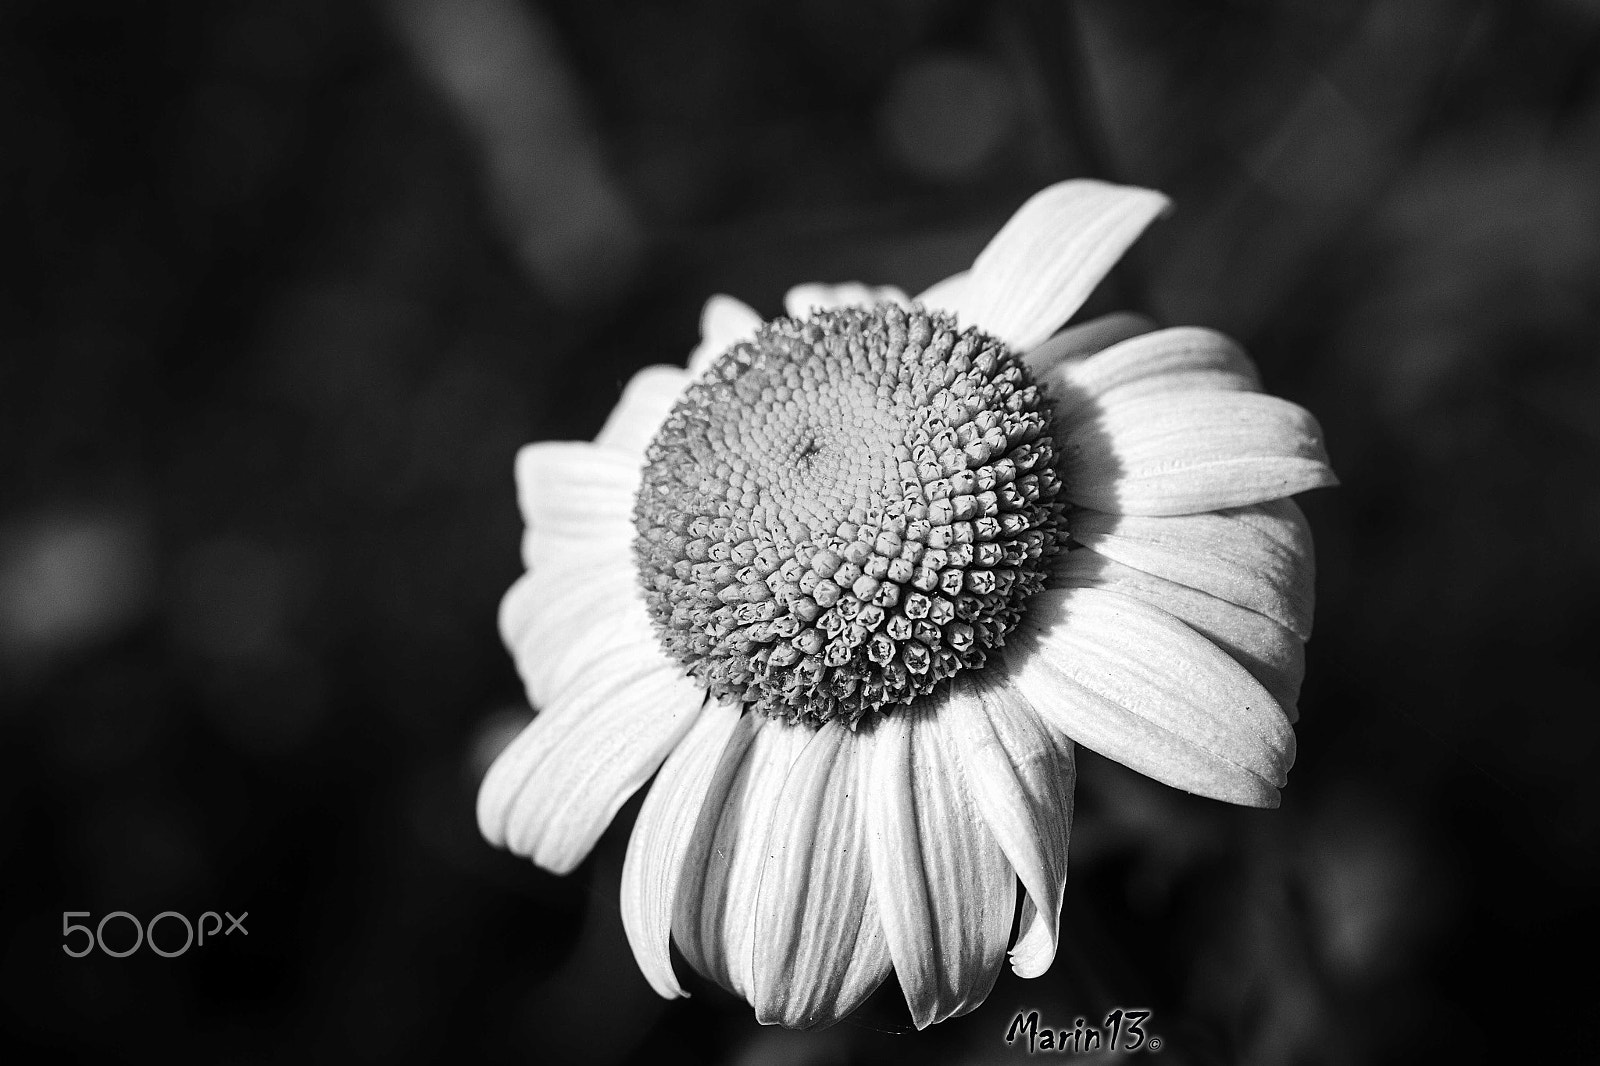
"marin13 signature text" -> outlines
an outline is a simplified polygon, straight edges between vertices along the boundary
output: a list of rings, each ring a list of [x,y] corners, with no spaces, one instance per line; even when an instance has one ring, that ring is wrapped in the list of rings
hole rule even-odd
[[[1024,1043],[1029,1054],[1045,1052],[1072,1054],[1101,1051],[1159,1051],[1162,1046],[1161,1038],[1148,1032],[1145,1027],[1151,1016],[1150,1010],[1117,1007],[1110,1011],[1099,1027],[1080,1017],[1074,1019],[1071,1027],[1055,1027],[1041,1023],[1038,1010],[1018,1011],[1006,1031],[1005,1042],[1009,1045]]]

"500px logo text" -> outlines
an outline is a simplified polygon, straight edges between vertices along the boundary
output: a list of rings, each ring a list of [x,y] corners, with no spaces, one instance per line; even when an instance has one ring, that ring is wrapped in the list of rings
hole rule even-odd
[[[193,946],[204,946],[208,934],[214,941],[219,933],[224,936],[237,932],[249,935],[243,923],[249,912],[242,912],[237,918],[228,912],[205,911],[195,923],[177,911],[163,911],[142,924],[132,913],[118,910],[105,914],[93,928],[86,924],[73,923],[72,919],[91,917],[90,911],[63,911],[63,951],[68,955],[79,959],[98,949],[110,957],[121,958],[132,954],[145,944],[161,957],[172,958],[183,955]],[[108,922],[121,918],[133,927],[133,940],[131,946],[120,949],[107,946],[105,933]],[[156,928],[164,919],[168,921],[167,929],[171,929],[174,923],[180,924],[184,931],[181,945],[172,948],[177,936],[176,932],[164,932],[163,937],[168,943],[166,949],[156,942]],[[76,950],[68,941],[76,933],[83,933],[82,947]],[[223,928],[224,915],[229,924]]]

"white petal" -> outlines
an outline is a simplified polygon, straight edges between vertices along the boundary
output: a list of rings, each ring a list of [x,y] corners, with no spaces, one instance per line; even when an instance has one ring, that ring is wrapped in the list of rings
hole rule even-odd
[[[1257,679],[1285,712],[1291,724],[1298,719],[1297,701],[1304,674],[1304,643],[1294,633],[1266,616],[1204,592],[1140,571],[1085,548],[1072,551],[1057,567],[1051,583],[1057,587],[1098,587],[1133,597],[1177,618],[1225,651]]]
[[[641,460],[647,446],[680,396],[689,379],[688,373],[682,368],[657,365],[643,368],[631,378],[596,439],[596,443],[615,448]]]
[[[753,339],[762,319],[753,309],[733,297],[719,294],[711,297],[704,306],[700,322],[701,341],[689,358],[688,370],[691,377],[698,376],[733,344]]]
[[[1236,343],[1217,331],[1195,327],[1179,327],[1152,332],[1121,342],[1083,361],[1061,365],[1045,379],[1050,388],[1057,417],[1066,425],[1112,403],[1154,393],[1204,389],[1230,391],[1260,391],[1260,378],[1252,361]]]
[[[640,476],[639,457],[615,448],[582,442],[550,441],[526,445],[518,452],[515,468],[519,505],[529,530],[523,544],[525,565],[534,568],[592,550],[609,550],[632,542],[632,510]]]
[[[790,288],[785,297],[786,314],[793,319],[805,318],[814,312],[852,306],[863,307],[882,302],[891,302],[910,307],[910,298],[901,290],[892,286],[869,286],[856,282],[839,284],[807,283]]]
[[[812,736],[810,729],[747,714],[724,754],[722,773],[731,774],[725,791],[711,791],[686,857],[673,925],[675,937],[687,961],[700,972],[750,1001],[754,996],[755,912],[761,873],[768,854],[768,838],[782,789],[790,769]]]
[[[1095,353],[1129,339],[1153,331],[1157,328],[1153,320],[1144,315],[1128,312],[1115,312],[1064,329],[1022,355],[1022,360],[1034,376],[1041,380],[1063,363],[1079,362]]]
[[[1052,186],[1031,197],[979,254],[955,309],[963,325],[974,325],[1005,341],[1015,351],[1027,351],[1045,340],[1081,306],[1104,276],[1149,223],[1169,207],[1168,198],[1154,191],[1077,179]]]
[[[535,705],[543,712],[490,768],[479,794],[479,821],[486,838],[563,873],[583,859],[622,802],[645,781],[688,727],[704,699],[704,692],[665,658],[651,630],[628,554],[633,489],[638,477],[638,460],[608,446],[552,441],[522,448],[517,461],[518,499],[530,528],[524,544],[531,571],[514,584],[501,605],[500,628]]]
[[[1314,605],[1314,552],[1310,528],[1298,505],[1285,498],[1248,507],[1194,515],[1161,517],[1114,515],[1088,510],[1073,511],[1067,523],[1074,539],[1102,554],[1139,570],[1203,591],[1270,617],[1304,640],[1311,636]]]
[[[546,707],[491,765],[478,794],[478,821],[484,837],[557,873],[567,873],[585,857],[620,807],[650,776],[696,720],[706,693],[674,666],[657,661],[620,664],[615,673],[595,677]]]
[[[960,758],[947,748],[935,716],[968,710],[943,701],[928,701],[910,708],[898,708],[878,720],[871,736],[872,768],[867,793],[868,828],[874,887],[895,970],[918,1029],[975,1008],[989,994],[1003,959],[1013,917],[1016,877],[1001,848],[976,808]]]
[[[1106,512],[1147,515],[1187,514],[1255,504],[1338,482],[1328,464],[1319,425],[1307,411],[1287,401],[1255,393],[1207,390],[1156,394],[1104,405],[1095,417],[1066,427],[1062,448],[1062,469],[1066,495],[1075,504]]]
[[[970,271],[961,271],[937,282],[919,295],[916,300],[929,310],[956,313],[968,285]]]
[[[873,878],[867,855],[863,789],[865,775],[861,750],[871,738],[849,730],[837,719],[817,730],[788,775],[775,811],[756,906],[753,1007],[760,1022],[798,1028],[826,1027],[854,1011],[890,972],[889,953],[874,900]]]
[[[573,685],[608,668],[608,659],[666,662],[649,625],[630,565],[620,552],[611,558],[588,557],[588,566],[546,567],[523,574],[503,599],[499,615],[500,633],[523,679],[531,705],[544,708]]]
[[[1138,600],[1094,587],[1043,591],[1029,601],[1027,617],[1007,643],[1006,657],[1011,677],[1044,720],[1083,745],[1162,782],[1205,796],[1255,806],[1275,806],[1294,753],[1294,733],[1274,700],[1240,665],[1188,626]]]
[[[938,717],[965,769],[965,778],[979,810],[1028,893],[1032,906],[1011,954],[1014,970],[1025,979],[1040,976],[1053,961],[1059,938],[1059,917],[1065,887],[1076,774],[1073,742],[1048,728],[1008,679],[995,658],[982,670],[957,676],[950,706]]]
[[[696,827],[716,779],[716,772],[741,713],[738,705],[718,702],[709,705],[680,745],[668,757],[644,801],[630,841],[622,873],[621,910],[624,929],[642,972],[658,994],[670,998],[687,995],[676,979],[670,959],[669,938],[683,863]]]

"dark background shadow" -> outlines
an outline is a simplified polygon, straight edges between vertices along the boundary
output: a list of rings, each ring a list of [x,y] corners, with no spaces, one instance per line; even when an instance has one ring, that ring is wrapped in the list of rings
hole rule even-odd
[[[1004,1027],[1022,1006],[1061,1026],[1123,1006],[1151,1008],[1166,1063],[1500,1062],[1591,1047],[1596,1001],[1551,966],[1592,932],[1600,809],[1592,797],[1600,505],[1595,472],[1600,405],[1600,8],[1588,0],[1227,3],[647,3],[240,0],[208,5],[13,2],[0,9],[0,759],[5,1045],[67,1059],[119,1060],[148,1047],[181,1061],[465,1061],[1012,1062]],[[1178,202],[1100,291],[1089,310],[1129,308],[1233,333],[1258,359],[1268,388],[1318,413],[1344,486],[1303,500],[1319,539],[1320,606],[1301,706],[1299,761],[1278,812],[1241,811],[1174,793],[1084,754],[1062,955],[1038,982],[1003,975],[984,1008],[919,1036],[889,994],[828,1034],[762,1031],[743,1004],[697,980],[688,1002],[660,1002],[637,973],[616,917],[618,871],[635,801],[578,873],[556,879],[480,843],[471,799],[487,757],[528,712],[493,625],[497,600],[519,569],[511,455],[525,439],[591,436],[634,369],[687,356],[703,298],[727,290],[771,316],[794,281],[857,279],[917,289],[963,266],[1028,193],[1077,174],[1158,186]],[[173,957],[66,957],[61,913],[248,911],[247,930]],[[134,934],[117,918],[104,931],[118,951]]]

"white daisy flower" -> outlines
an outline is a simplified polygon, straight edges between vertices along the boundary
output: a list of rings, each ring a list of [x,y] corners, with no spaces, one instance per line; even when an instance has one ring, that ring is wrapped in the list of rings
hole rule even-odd
[[[582,861],[623,802],[660,769],[630,840],[621,888],[624,923],[643,974],[662,996],[685,995],[669,958],[669,937],[693,967],[750,1001],[762,1023],[825,1026],[853,1011],[894,969],[918,1028],[970,1010],[986,998],[1006,953],[1024,978],[1044,973],[1057,949],[1075,779],[1075,742],[1178,788],[1231,802],[1274,807],[1296,748],[1292,725],[1312,611],[1312,540],[1291,494],[1334,483],[1315,419],[1296,405],[1262,394],[1252,362],[1224,335],[1118,315],[1056,332],[1168,201],[1153,191],[1071,180],[1030,198],[965,271],[911,300],[896,289],[808,285],[790,291],[786,317],[767,322],[728,296],[709,301],[689,368],[651,367],[636,374],[594,442],[532,443],[516,460],[527,571],[505,597],[499,623],[539,715],[496,760],[482,784],[477,815],[485,838],[560,874]],[[1025,896],[1016,943],[1010,943],[1018,882]]]

